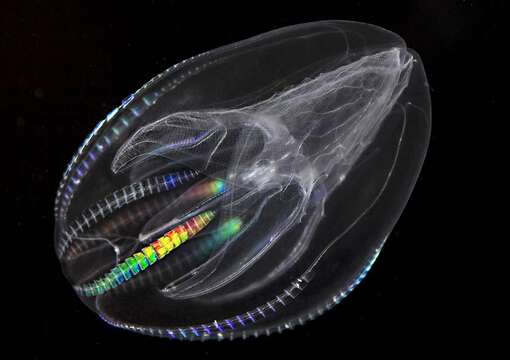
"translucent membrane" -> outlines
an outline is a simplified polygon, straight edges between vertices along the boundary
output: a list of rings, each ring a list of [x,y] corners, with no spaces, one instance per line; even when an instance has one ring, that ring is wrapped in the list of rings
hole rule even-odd
[[[429,141],[430,107],[428,86],[420,59],[396,34],[372,25],[340,21],[328,21],[286,27],[193,57],[156,76],[99,123],[72,160],[59,187],[55,207],[55,246],[65,274],[84,303],[110,324],[146,334],[181,339],[212,339],[265,334],[299,325],[337,303],[359,283],[372,265],[407,202],[421,167]]]

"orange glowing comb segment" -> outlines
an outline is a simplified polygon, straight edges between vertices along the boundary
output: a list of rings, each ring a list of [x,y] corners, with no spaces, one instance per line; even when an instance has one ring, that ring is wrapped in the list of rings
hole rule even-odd
[[[137,274],[164,257],[203,229],[212,221],[215,216],[214,211],[207,211],[191,218],[182,224],[177,226],[149,245],[126,259],[101,278],[87,284],[76,287],[76,290],[86,296],[95,296],[100,295],[128,280],[133,276]]]

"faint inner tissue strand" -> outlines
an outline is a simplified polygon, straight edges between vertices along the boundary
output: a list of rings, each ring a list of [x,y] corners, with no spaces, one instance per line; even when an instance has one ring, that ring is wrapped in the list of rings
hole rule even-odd
[[[207,178],[194,184],[184,192],[165,208],[156,214],[148,221],[145,224],[139,235],[139,242],[143,243],[157,235],[159,233],[170,227],[174,226],[188,217],[199,213],[215,206],[214,200],[219,196],[225,192],[225,181],[218,179],[211,179]]]
[[[188,216],[214,206],[224,216],[243,218],[246,229],[256,227],[266,230],[256,232],[247,239],[239,236],[224,247],[211,262],[193,270],[193,274],[179,290],[179,296],[183,298],[202,296],[220,288],[237,278],[254,265],[286,232],[303,219],[305,214],[311,214],[303,234],[297,237],[280,265],[271,272],[271,279],[283,273],[299,259],[309,245],[311,232],[316,228],[321,213],[329,193],[347,177],[354,164],[376,135],[382,122],[393,107],[408,83],[413,64],[413,56],[403,48],[391,48],[321,73],[296,85],[255,104],[239,108],[211,109],[173,113],[140,128],[119,148],[111,166],[113,173],[121,173],[154,157],[167,160],[170,165],[188,166],[210,177],[220,171],[224,174],[221,180],[195,185],[176,202],[149,221],[140,235],[143,240],[180,220],[176,208]],[[280,199],[287,199],[272,217],[262,219],[263,210],[271,213],[271,203]],[[319,203],[310,200],[313,192],[319,188],[322,193]],[[166,287],[169,296],[175,296],[175,282]],[[229,251],[236,251],[236,262],[230,262]],[[263,286],[266,280],[262,279],[257,286]],[[244,247],[235,246],[241,240]],[[224,192],[225,183],[229,191]]]

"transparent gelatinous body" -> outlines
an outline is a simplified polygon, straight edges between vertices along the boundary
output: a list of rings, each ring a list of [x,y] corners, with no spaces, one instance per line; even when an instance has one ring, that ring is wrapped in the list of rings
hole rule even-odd
[[[283,28],[196,56],[171,68],[149,81],[97,126],[78,151],[64,175],[56,200],[56,250],[65,274],[84,303],[112,325],[150,335],[190,339],[229,338],[282,330],[311,319],[344,298],[366,274],[400,215],[414,185],[426,152],[430,129],[429,89],[421,62],[399,36],[373,25],[339,21],[326,21]]]

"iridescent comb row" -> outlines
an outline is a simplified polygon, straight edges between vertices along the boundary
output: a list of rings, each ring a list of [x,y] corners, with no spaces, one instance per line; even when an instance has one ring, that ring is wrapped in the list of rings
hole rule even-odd
[[[100,295],[110,290],[115,288],[163,258],[172,251],[193,237],[207,226],[215,218],[215,212],[210,210],[191,218],[182,224],[175,227],[158,239],[126,259],[121,263],[114,267],[105,275],[101,278],[84,285],[76,288],[77,291],[88,297]]]

